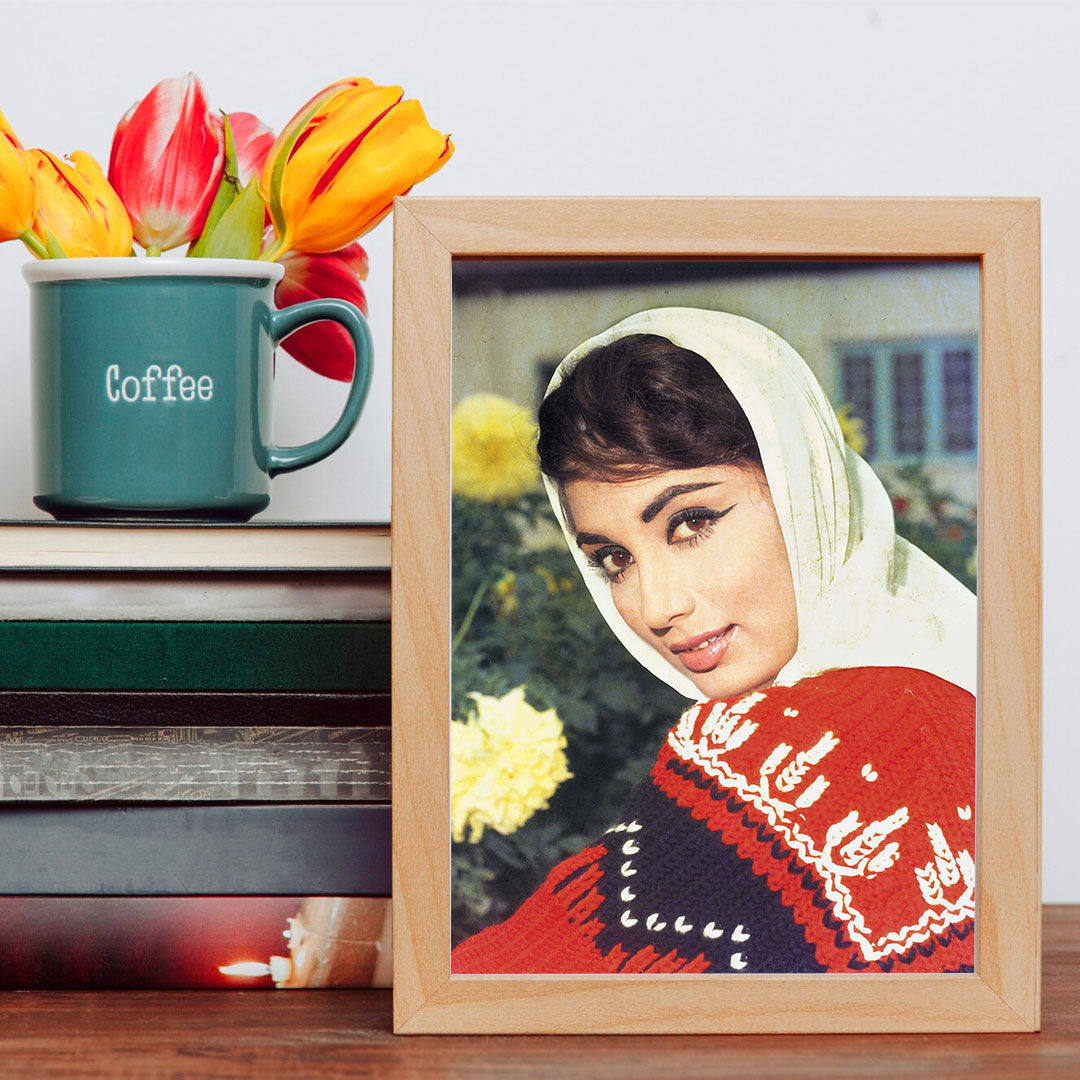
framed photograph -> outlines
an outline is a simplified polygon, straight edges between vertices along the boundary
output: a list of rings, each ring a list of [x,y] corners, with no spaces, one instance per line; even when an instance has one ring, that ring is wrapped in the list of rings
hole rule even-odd
[[[1040,397],[1039,204],[1031,199],[405,199],[395,205],[392,614],[394,1005],[397,1032],[639,1033],[1038,1030],[1040,965]]]

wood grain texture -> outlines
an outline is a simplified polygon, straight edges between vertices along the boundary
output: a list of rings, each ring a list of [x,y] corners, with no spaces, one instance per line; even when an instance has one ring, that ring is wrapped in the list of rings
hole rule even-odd
[[[601,256],[802,257],[977,257],[988,251],[1033,204],[1031,199],[930,199],[620,198],[408,198],[398,203],[453,256]]]
[[[1045,908],[1044,1024],[1041,1033],[793,1035],[658,1035],[647,1039],[612,1036],[515,1037],[419,1036],[402,1039],[391,1034],[390,992],[376,990],[88,992],[10,992],[0,994],[0,1025],[4,1032],[4,1075],[15,1080],[66,1080],[75,1075],[213,1078],[228,1080],[258,1076],[316,1076],[330,1080],[424,1076],[452,1080],[495,1077],[523,1080],[594,1080],[598,1077],[645,1080],[669,1076],[692,1080],[729,1076],[773,1080],[833,1080],[837,1077],[874,1077],[883,1080],[962,1076],[971,1080],[1076,1080],[1080,1066],[1080,905]]]
[[[382,569],[389,565],[389,528],[385,523],[348,525],[312,524],[260,524],[238,526],[117,524],[88,526],[37,520],[31,523],[0,523],[0,567],[6,570],[69,569],[344,569]]]
[[[391,650],[393,799],[393,895],[395,1014],[402,1023],[418,1011],[447,977],[449,958],[449,645],[450,447],[451,255],[399,199],[394,202],[395,251],[392,518],[393,524]]]
[[[394,560],[392,577],[394,826],[395,1024],[398,1032],[586,1032],[1032,1030],[1039,1025],[1038,979],[1040,638],[1038,201],[1028,199],[634,199],[409,199],[397,202],[395,221]],[[982,267],[983,331],[981,358],[980,635],[977,954],[974,975],[450,977],[448,799],[450,271],[454,255],[792,258],[980,258]]]
[[[1041,386],[1039,210],[1036,203],[983,255],[983,333],[980,396],[981,437],[979,518],[980,678],[978,705],[979,768],[976,806],[977,820],[976,971],[1028,1026],[1038,1028],[1039,1000],[1041,821]]]
[[[0,803],[140,801],[201,802],[390,802],[390,741],[388,728],[230,727],[47,727],[0,727]]]

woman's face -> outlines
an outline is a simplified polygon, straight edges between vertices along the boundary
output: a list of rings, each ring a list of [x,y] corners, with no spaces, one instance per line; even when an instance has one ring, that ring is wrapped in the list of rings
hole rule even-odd
[[[645,479],[616,482],[581,480],[566,484],[565,498],[578,544],[598,573],[609,581],[614,605],[631,629],[693,683],[706,698],[732,698],[769,686],[797,649],[798,633],[795,593],[785,543],[763,473],[755,468],[715,466],[667,472]]]

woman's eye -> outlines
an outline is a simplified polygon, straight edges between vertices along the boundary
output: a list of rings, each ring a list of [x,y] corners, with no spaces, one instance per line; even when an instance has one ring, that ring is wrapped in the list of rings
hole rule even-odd
[[[621,549],[600,554],[598,560],[601,567],[608,576],[614,579],[620,577],[625,570],[632,564],[633,560],[629,552]]]
[[[590,565],[602,573],[610,583],[620,580],[634,561],[632,555],[625,549],[617,547],[607,547],[587,554],[586,557]]]
[[[705,530],[716,518],[702,515],[688,517],[677,523],[671,531],[670,537],[672,541],[688,540]]]
[[[722,510],[706,507],[692,507],[681,510],[670,518],[667,525],[667,542],[693,545],[708,536],[716,523],[733,509],[736,504],[732,505]]]

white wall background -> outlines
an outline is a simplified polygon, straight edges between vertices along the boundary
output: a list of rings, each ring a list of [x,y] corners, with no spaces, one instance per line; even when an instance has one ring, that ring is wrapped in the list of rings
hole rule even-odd
[[[1043,199],[1045,452],[1045,781],[1044,896],[1050,902],[1080,902],[1080,868],[1072,802],[1080,735],[1067,681],[1080,640],[1072,612],[1080,608],[1080,578],[1069,569],[1080,540],[1075,405],[1080,396],[1080,343],[1069,321],[1077,310],[1080,152],[1080,5],[1043,3],[691,2],[687,0],[493,0],[422,2],[137,2],[6,0],[0,4],[0,105],[25,143],[64,152],[83,147],[105,159],[116,118],[158,79],[195,70],[204,79],[214,105],[253,111],[276,128],[318,87],[348,73],[401,84],[423,102],[434,125],[454,134],[457,156],[421,189],[432,195],[1035,195]],[[275,480],[272,518],[384,518],[389,514],[391,231],[387,222],[366,239],[372,267],[368,290],[378,363],[365,418],[344,450],[320,466]],[[0,461],[0,518],[30,518],[26,287],[17,273],[24,254],[10,243],[0,249]],[[278,441],[301,441],[328,427],[342,400],[341,388],[280,362]]]

